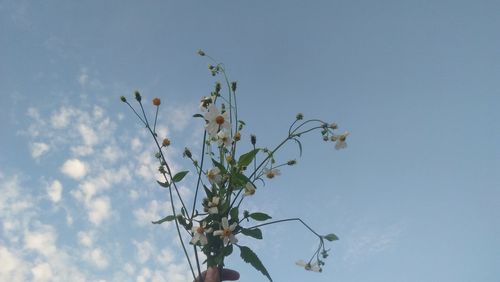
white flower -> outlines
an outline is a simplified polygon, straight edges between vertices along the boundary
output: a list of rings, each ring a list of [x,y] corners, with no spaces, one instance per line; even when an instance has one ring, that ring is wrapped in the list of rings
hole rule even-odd
[[[230,147],[232,142],[231,141],[230,135],[228,131],[226,130],[221,130],[217,135],[218,139],[217,139],[219,146],[223,146],[222,145],[226,147]]]
[[[220,202],[220,198],[218,197],[212,197],[212,198],[207,204],[207,212],[210,214],[217,214],[218,212],[218,206]]]
[[[228,112],[221,113],[212,103],[208,107],[208,111],[204,116],[208,123],[205,126],[206,130],[211,137],[215,137],[218,131],[223,129],[230,130],[229,118],[228,117]]]
[[[237,225],[237,223],[235,222],[229,226],[227,217],[223,217],[225,218],[222,218],[222,229],[213,232],[214,237],[215,236],[220,236],[222,240],[223,238],[224,245],[227,245],[229,241],[230,243],[235,244],[239,241],[237,239],[234,235],[233,232]]]
[[[296,262],[296,265],[303,267],[304,269],[309,271],[320,272],[322,271],[321,267],[318,266],[317,262],[313,263],[306,263],[305,261],[301,260],[300,260]]]
[[[207,171],[207,177],[209,181],[212,185],[215,184],[220,184],[221,180],[222,180],[222,176],[220,174],[220,169],[217,167],[215,167]]]
[[[244,190],[245,188],[244,196],[250,196],[254,194],[256,190],[255,186],[250,182],[249,182],[245,185]]]
[[[194,226],[192,227],[193,237],[190,243],[196,245],[199,241],[201,245],[206,245],[208,242],[208,240],[205,234],[208,233],[210,233],[214,230],[211,228],[206,229],[206,222],[202,222],[204,223],[198,226],[199,227]]]
[[[332,135],[331,140],[335,142],[336,142],[335,147],[337,150],[343,149],[347,147],[346,139],[349,134],[347,131],[339,135]]]
[[[264,169],[264,171],[263,171],[267,178],[271,179],[281,174],[280,171],[281,170],[275,169],[266,169],[268,168]]]

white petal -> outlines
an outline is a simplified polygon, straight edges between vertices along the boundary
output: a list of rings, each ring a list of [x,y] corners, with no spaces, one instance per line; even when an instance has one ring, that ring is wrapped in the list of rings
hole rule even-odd
[[[214,237],[215,236],[218,236],[223,235],[224,231],[223,233],[223,230],[217,230],[213,232]]]
[[[236,229],[237,223],[235,222],[234,221],[231,225],[230,227],[229,225],[229,229],[232,231],[234,231],[235,227]]]
[[[199,239],[199,240],[201,244],[202,245],[206,245],[208,242],[208,240],[206,236],[205,235],[201,235]]]
[[[238,241],[238,240],[232,233],[229,238],[229,239],[232,244],[236,244]]]
[[[212,207],[208,209],[208,213],[211,214],[217,214],[218,212],[218,208],[216,207]]]
[[[223,217],[225,218],[222,218],[222,225],[223,229],[227,229],[229,225],[227,217]]]
[[[300,261],[296,261],[295,264],[302,267],[304,267],[308,264],[303,260],[298,260]]]

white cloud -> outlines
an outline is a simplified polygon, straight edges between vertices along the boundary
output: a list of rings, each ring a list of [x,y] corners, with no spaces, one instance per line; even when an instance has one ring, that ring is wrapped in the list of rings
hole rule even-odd
[[[50,265],[46,262],[37,265],[32,268],[31,271],[33,276],[33,280],[38,282],[38,281],[42,282],[47,281],[52,281],[53,277],[52,269]]]
[[[88,213],[89,219],[92,223],[96,225],[100,225],[103,221],[109,218],[111,214],[111,206],[110,199],[107,197],[103,196],[94,199],[90,201],[89,205],[89,209]]]
[[[62,184],[57,180],[54,180],[47,188],[47,193],[52,202],[56,203],[60,201],[61,199],[62,192],[63,188]]]
[[[94,239],[94,235],[91,231],[87,232],[80,231],[77,236],[78,236],[78,243],[86,247],[92,247]]]
[[[131,147],[134,152],[138,152],[142,147],[142,143],[139,138],[133,138],[130,143],[131,143]]]
[[[52,127],[56,129],[61,129],[66,127],[69,125],[71,117],[76,114],[74,110],[70,108],[65,107],[61,107],[59,111],[59,112],[53,114],[50,119]]]
[[[391,246],[398,238],[402,230],[402,226],[397,224],[382,228],[379,227],[375,228],[370,228],[365,226],[360,228],[356,228],[351,231],[351,233],[346,236],[348,238],[346,242],[347,248],[343,260],[352,264],[356,264],[364,259],[377,253],[382,252]]]
[[[26,267],[24,262],[20,259],[18,255],[10,251],[4,246],[0,245],[0,281],[4,281],[21,282],[26,281]]]
[[[39,231],[34,232],[26,231],[24,237],[25,245],[25,249],[35,251],[45,256],[50,256],[54,254],[57,249],[55,244],[56,242],[56,235],[54,230],[49,226],[42,226]]]
[[[87,73],[86,69],[82,69],[77,79],[80,85],[83,87],[87,85],[89,78],[88,74]]]
[[[139,263],[143,264],[147,261],[148,261],[151,256],[153,252],[153,247],[149,241],[138,242],[134,240],[133,243],[136,247],[137,251],[137,259]]]
[[[85,162],[81,161],[78,159],[70,159],[65,162],[61,168],[61,171],[68,176],[77,180],[83,178],[87,173],[87,166]]]
[[[41,142],[36,142],[31,145],[31,153],[32,157],[36,159],[38,158],[47,152],[50,148],[48,144]]]
[[[151,222],[152,221],[158,220],[168,215],[170,202],[167,201],[160,203],[156,200],[152,200],[146,209],[143,208],[135,209],[133,213],[136,219],[136,223],[141,226],[152,225]],[[166,222],[161,225],[165,227],[170,226],[170,222]]]
[[[100,269],[104,269],[108,267],[109,263],[107,258],[104,254],[101,248],[95,248],[93,249],[85,252],[84,257],[85,260],[94,266]]]
[[[92,146],[98,143],[98,139],[97,135],[93,129],[89,126],[85,124],[81,124],[78,126],[78,130],[82,138],[85,145]]]

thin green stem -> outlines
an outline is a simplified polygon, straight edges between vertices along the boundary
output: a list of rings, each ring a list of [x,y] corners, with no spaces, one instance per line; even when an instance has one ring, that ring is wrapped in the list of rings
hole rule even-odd
[[[191,217],[192,218],[193,218],[195,210],[197,197],[201,181],[201,175],[203,171],[203,167],[205,154],[206,138],[207,133],[208,132],[204,131],[202,150],[201,157],[201,163],[200,161],[198,176],[196,188],[194,197],[192,210]]]
[[[158,116],[159,106],[156,106],[156,111],[154,123],[153,131],[156,135],[156,129],[155,131],[156,127],[157,119]]]
[[[297,221],[301,222],[304,226],[317,236],[320,238],[322,238],[322,236],[320,235],[312,229],[312,228],[299,218],[290,218],[288,219],[277,220],[275,221],[269,222],[257,225],[247,228],[248,229],[252,229],[264,226],[278,223],[282,222],[293,221]]]

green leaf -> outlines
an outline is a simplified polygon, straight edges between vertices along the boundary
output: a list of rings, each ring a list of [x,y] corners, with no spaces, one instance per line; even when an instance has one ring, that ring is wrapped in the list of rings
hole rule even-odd
[[[187,175],[188,171],[182,171],[173,176],[172,181],[175,182],[179,182]]]
[[[241,173],[236,173],[232,176],[231,180],[233,183],[235,190],[239,190],[243,188],[248,182],[251,182],[251,180],[243,174]]]
[[[238,212],[238,207],[233,207],[230,211],[230,213],[231,219],[236,221],[236,222],[240,221],[238,219],[239,210]]]
[[[258,221],[263,221],[273,218],[268,215],[264,213],[258,212],[254,213],[252,213],[248,216],[251,218]]]
[[[241,257],[245,262],[250,264],[268,278],[271,282],[273,281],[270,275],[267,270],[258,257],[251,249],[245,246],[238,246],[240,249],[240,255]]]
[[[193,117],[196,118],[204,118],[204,116],[198,113],[199,114],[194,114]]]
[[[224,248],[223,251],[222,250],[224,256],[229,256],[233,251],[233,244],[230,244]]]
[[[258,239],[263,239],[261,230],[257,228],[249,229],[242,228],[241,231],[242,234],[248,236]]]
[[[249,165],[255,157],[258,152],[261,149],[255,149],[251,151],[240,156],[238,162],[238,166],[243,167],[245,167]]]
[[[167,216],[162,219],[157,221],[154,221],[151,223],[156,224],[160,224],[164,222],[167,222],[175,220],[176,217],[172,215],[168,215],[170,216]]]
[[[212,158],[212,161],[215,167],[219,168],[219,169],[221,173],[222,174],[226,174],[227,172],[226,168],[219,162]]]
[[[163,182],[157,181],[157,183],[161,186],[165,188],[169,188],[169,183],[167,182]]]
[[[335,234],[331,233],[332,234],[328,234],[324,236],[323,237],[323,238],[329,241],[332,241],[339,240],[339,239]]]

